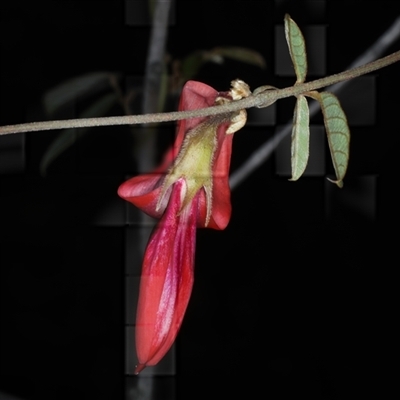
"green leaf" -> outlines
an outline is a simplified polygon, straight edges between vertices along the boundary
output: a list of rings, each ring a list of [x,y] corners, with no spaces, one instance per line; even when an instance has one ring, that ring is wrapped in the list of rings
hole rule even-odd
[[[50,115],[57,111],[61,107],[66,104],[88,94],[93,94],[109,86],[110,78],[110,73],[106,72],[95,72],[73,78],[55,87],[47,92],[44,97],[43,100],[45,111]]]
[[[319,101],[323,114],[326,131],[332,159],[337,179],[336,181],[328,179],[340,187],[343,187],[343,179],[346,173],[349,157],[350,132],[346,116],[337,97],[331,93],[327,92],[318,93],[314,92],[312,96]]]
[[[263,68],[266,68],[266,61],[260,53],[254,50],[242,47],[229,46],[225,47],[217,47],[210,50],[197,50],[191,53],[182,60],[182,73],[184,81],[195,78],[203,64],[210,62],[221,64],[224,62],[224,58],[229,58],[234,60]]]
[[[284,20],[285,24],[285,32],[286,40],[288,44],[290,54],[294,67],[297,78],[297,83],[301,83],[305,81],[306,76],[307,72],[307,58],[306,54],[305,41],[303,36],[299,28],[296,23],[292,20],[287,13]]]
[[[309,109],[307,99],[302,95],[298,95],[294,113],[291,143],[291,158],[292,176],[291,181],[295,181],[298,180],[305,170],[308,162],[309,154],[309,140],[310,136],[309,123]]]
[[[79,131],[79,135],[77,135],[76,130],[72,128],[61,132],[50,145],[47,149],[41,160],[40,167],[40,171],[43,176],[46,175],[47,169],[52,162],[66,150],[74,144],[76,140],[82,138],[89,130],[89,128],[81,128]],[[80,114],[78,118],[89,118],[102,116],[117,102],[117,97],[115,93],[111,93],[104,96],[97,101]]]
[[[226,47],[219,47],[212,49],[210,53],[214,55],[220,56],[224,58],[229,58],[234,60],[252,65],[257,66],[264,69],[266,66],[266,62],[263,56],[258,52],[254,50],[248,48],[233,46],[228,46]]]

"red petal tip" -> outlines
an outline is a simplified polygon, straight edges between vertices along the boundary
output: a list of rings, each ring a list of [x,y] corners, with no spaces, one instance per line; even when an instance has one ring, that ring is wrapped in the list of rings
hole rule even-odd
[[[134,373],[136,375],[137,375],[147,366],[144,364],[139,364],[137,365],[136,365]]]

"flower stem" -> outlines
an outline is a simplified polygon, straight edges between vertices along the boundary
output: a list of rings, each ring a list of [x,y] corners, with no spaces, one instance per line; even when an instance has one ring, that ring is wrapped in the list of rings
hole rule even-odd
[[[11,125],[0,127],[0,135],[35,131],[52,130],[70,128],[93,127],[98,126],[142,124],[163,122],[221,114],[240,110],[246,108],[267,106],[279,99],[297,95],[322,88],[339,82],[346,81],[382,68],[394,63],[400,61],[400,50],[387,56],[367,64],[346,71],[313,81],[296,85],[282,89],[271,90],[267,90],[247,98],[222,105],[189,111],[149,114],[126,116],[82,119],[60,120]]]

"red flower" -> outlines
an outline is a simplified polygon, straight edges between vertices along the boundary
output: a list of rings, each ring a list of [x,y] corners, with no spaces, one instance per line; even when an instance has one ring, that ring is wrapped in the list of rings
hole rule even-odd
[[[193,281],[196,232],[196,227],[207,227],[215,229],[224,229],[228,224],[231,213],[230,192],[228,180],[233,133],[242,127],[246,120],[245,110],[238,113],[191,119],[180,121],[176,140],[172,149],[168,152],[162,165],[153,173],[135,177],[122,184],[118,191],[119,196],[131,202],[152,217],[161,218],[150,239],[144,257],[141,280],[136,325],[136,346],[139,363],[134,373],[139,373],[144,367],[157,364],[171,347],[178,333],[192,291]],[[208,107],[242,97],[242,92],[238,94],[239,87],[249,95],[248,86],[241,81],[234,81],[231,92],[219,93],[212,88],[200,82],[190,81],[184,86],[178,110],[191,110]]]

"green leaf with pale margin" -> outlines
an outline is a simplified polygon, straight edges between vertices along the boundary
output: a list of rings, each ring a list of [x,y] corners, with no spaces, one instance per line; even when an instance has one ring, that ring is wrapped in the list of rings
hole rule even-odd
[[[307,58],[306,54],[305,41],[303,36],[299,28],[296,23],[292,20],[287,13],[284,20],[285,26],[285,32],[286,40],[288,44],[290,54],[294,67],[297,78],[297,83],[301,83],[305,81],[306,76],[307,72]]]
[[[304,172],[308,163],[309,153],[309,141],[310,137],[309,122],[309,109],[307,99],[302,95],[298,95],[294,113],[291,143],[291,158],[292,176],[291,181],[295,181],[299,179]]]
[[[346,116],[337,97],[331,93],[327,92],[320,93],[313,93],[312,97],[319,101],[323,113],[325,128],[326,128],[328,141],[332,159],[337,179],[336,181],[328,179],[332,182],[336,183],[339,187],[343,187],[343,179],[346,173],[349,157],[350,132]]]
[[[85,95],[93,95],[110,86],[110,73],[106,72],[94,72],[73,78],[55,87],[47,92],[44,97],[43,100],[45,110],[50,116],[59,109],[59,108],[72,101],[74,101]]]
[[[46,175],[47,169],[52,162],[65,151],[70,147],[79,139],[88,132],[90,128],[80,128],[78,136],[75,129],[71,128],[61,132],[47,149],[41,160],[40,167],[40,171],[43,176]],[[97,101],[80,114],[78,118],[90,118],[102,116],[108,112],[117,102],[117,97],[115,93],[111,93],[104,96]]]

